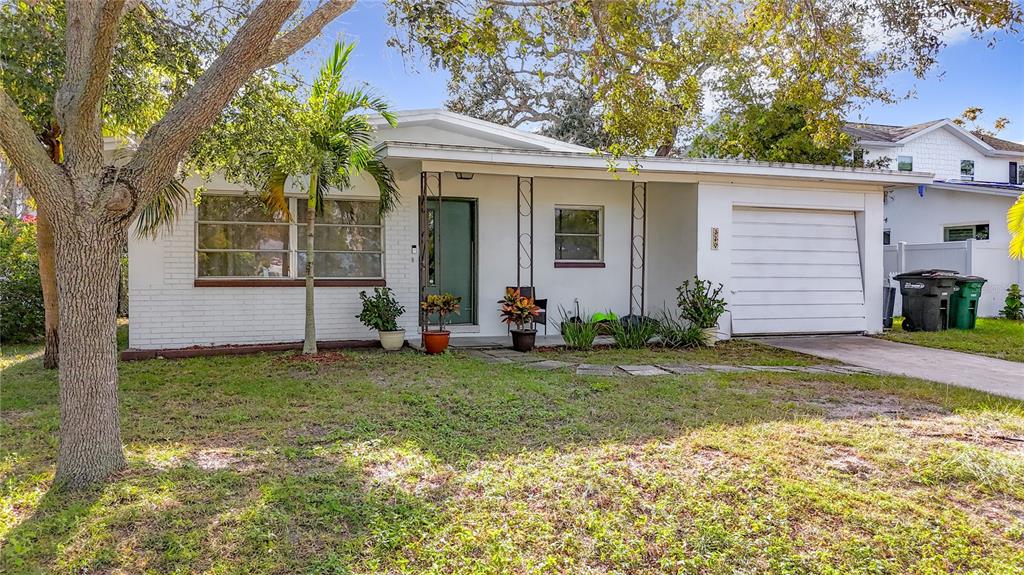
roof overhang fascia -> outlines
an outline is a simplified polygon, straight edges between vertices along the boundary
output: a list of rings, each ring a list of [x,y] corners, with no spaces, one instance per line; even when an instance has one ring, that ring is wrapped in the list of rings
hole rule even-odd
[[[621,158],[619,171],[624,177],[631,174],[624,168],[634,161],[638,162],[641,180],[658,181],[658,175],[700,175],[737,176],[859,183],[888,186],[923,185],[933,181],[934,174],[915,172],[904,172],[795,164],[778,164],[729,160],[653,158]],[[601,156],[575,153],[526,151],[458,146],[443,146],[396,142],[386,142],[377,147],[383,157],[398,159],[410,159],[422,161],[459,162],[469,164],[491,164],[599,171],[607,174],[609,170],[609,158]]]

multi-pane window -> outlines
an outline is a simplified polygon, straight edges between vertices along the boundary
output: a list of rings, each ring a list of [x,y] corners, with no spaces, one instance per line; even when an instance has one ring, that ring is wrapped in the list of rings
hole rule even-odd
[[[555,207],[555,260],[565,262],[598,262],[603,261],[603,209],[599,207],[569,206]]]
[[[913,160],[912,156],[901,156],[898,156],[897,165],[898,171],[913,171]]]
[[[961,160],[960,165],[960,171],[961,177],[960,179],[964,180],[973,181],[975,173],[975,164],[973,160]]]
[[[383,238],[378,201],[327,200],[324,205],[323,214],[317,214],[314,229],[314,272],[317,278],[383,278]],[[306,255],[307,227],[305,223],[307,215],[305,202],[298,202],[297,221],[297,267],[301,270],[305,269]]]
[[[953,241],[963,241],[968,239],[985,240],[989,240],[989,224],[978,224],[944,227],[944,241],[950,242]]]
[[[249,196],[219,196],[205,195],[199,207],[197,226],[197,273],[198,277],[278,278],[303,277],[306,255],[306,205],[304,200],[289,199],[290,210],[294,217],[291,222],[282,214],[269,214],[257,197]],[[329,200],[324,203],[324,214],[316,216],[314,272],[318,278],[379,279],[383,277],[383,230],[376,201]]]
[[[198,209],[197,237],[197,274],[201,277],[288,277],[290,273],[290,227],[283,214],[270,214],[257,199],[251,196],[205,196]]]

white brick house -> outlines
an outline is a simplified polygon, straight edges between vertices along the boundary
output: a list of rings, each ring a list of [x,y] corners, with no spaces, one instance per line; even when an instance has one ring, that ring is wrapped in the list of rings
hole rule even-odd
[[[869,124],[847,124],[847,132],[856,138],[867,162],[884,157],[889,158],[893,169],[930,172],[936,175],[934,181],[924,186],[894,188],[886,197],[883,242],[887,246],[886,273],[899,272],[897,262],[903,262],[908,269],[931,267],[950,268],[959,272],[988,278],[980,308],[981,315],[996,315],[1001,308],[1005,292],[1010,283],[1024,283],[1024,264],[1009,259],[1007,252],[1010,236],[1005,223],[1007,210],[1024,190],[1024,145],[965,130],[949,120],[944,119],[906,127]],[[896,252],[902,242],[906,251],[897,258]]]
[[[382,222],[375,217],[375,190],[367,181],[333,194],[318,239],[316,305],[318,337],[324,340],[367,340],[374,335],[356,321],[360,290],[387,285],[408,310],[401,320],[410,340],[418,337],[418,303],[423,293],[450,291],[464,297],[464,309],[452,331],[493,336],[507,333],[498,319],[496,302],[508,286],[534,286],[538,299],[546,299],[552,330],[557,330],[558,308],[654,315],[674,303],[676,286],[693,275],[723,283],[730,311],[719,326],[721,334],[845,332],[878,332],[881,328],[883,271],[881,237],[884,190],[932,182],[932,174],[738,161],[639,158],[640,172],[609,172],[607,160],[580,147],[439,110],[398,113],[399,128],[380,127],[378,152],[394,170],[401,192],[401,207]],[[301,341],[303,333],[302,242],[298,224],[274,219],[254,207],[252,195],[225,181],[210,182],[198,208],[190,206],[175,226],[154,240],[134,237],[129,242],[130,349],[145,350]]]

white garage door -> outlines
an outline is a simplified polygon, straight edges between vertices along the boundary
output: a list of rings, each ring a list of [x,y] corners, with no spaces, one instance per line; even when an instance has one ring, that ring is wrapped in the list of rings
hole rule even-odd
[[[737,334],[857,332],[866,330],[862,274],[855,216],[852,212],[775,209],[735,208],[733,225],[731,295],[729,302],[733,320],[733,332]]]

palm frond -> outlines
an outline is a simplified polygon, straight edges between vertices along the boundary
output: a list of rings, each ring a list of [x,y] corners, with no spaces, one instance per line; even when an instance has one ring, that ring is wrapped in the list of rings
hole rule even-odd
[[[286,219],[291,219],[291,216],[288,205],[288,201],[285,195],[285,185],[287,178],[287,174],[274,166],[267,171],[265,182],[260,191],[260,198],[267,211],[273,214],[281,213]]]
[[[1024,194],[1022,194],[1010,208],[1007,213],[1007,226],[1011,236],[1011,240],[1009,246],[1009,254],[1011,258],[1020,259],[1024,260]]]
[[[315,204],[317,215],[323,215],[325,202],[325,197],[329,191],[332,174],[332,168],[333,166],[331,162],[322,162],[317,171],[317,176],[314,180],[310,193],[315,194]]]
[[[185,203],[190,200],[191,194],[179,180],[173,179],[151,202],[142,209],[137,220],[135,233],[137,238],[148,237],[155,239],[161,229],[172,227],[176,221]]]
[[[394,174],[386,164],[380,159],[374,156],[366,164],[364,168],[365,172],[372,176],[377,185],[380,199],[379,204],[379,213],[382,218],[396,209],[400,202],[400,196],[397,184],[394,178]]]

